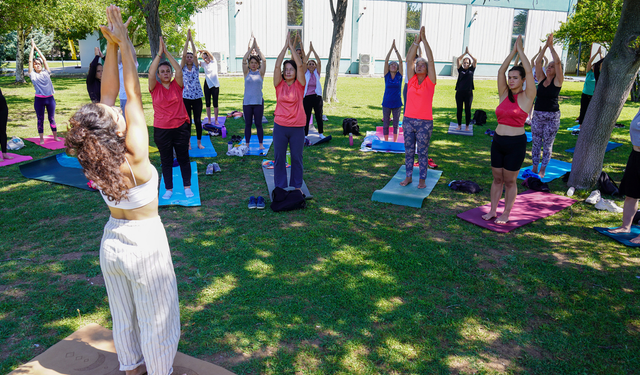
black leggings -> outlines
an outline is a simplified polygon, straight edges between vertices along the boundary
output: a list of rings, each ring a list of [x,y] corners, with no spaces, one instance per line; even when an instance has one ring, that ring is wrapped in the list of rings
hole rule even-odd
[[[0,144],[2,153],[7,153],[7,133],[6,133],[8,117],[8,107],[5,99],[0,90]]]
[[[580,107],[580,114],[578,119],[578,123],[581,124],[583,123],[588,107],[592,98],[592,95],[590,95],[582,93]]]
[[[312,108],[315,113],[317,131],[321,134],[323,133],[323,122],[322,118],[323,110],[323,103],[322,96],[315,94],[304,96],[303,105],[306,116],[305,131],[305,137],[309,132],[309,123],[311,118],[311,114]]]
[[[188,114],[190,121],[193,119],[193,123],[195,124],[197,137],[198,140],[201,140],[202,136],[202,125],[201,120],[203,107],[203,103],[201,98],[196,99],[183,99],[184,104]],[[193,117],[191,116],[193,111]]]
[[[262,119],[264,111],[264,104],[260,105],[243,105],[243,112],[245,123],[245,129],[244,131],[246,143],[249,144],[251,138],[251,134],[252,122],[255,122],[256,126],[259,143],[263,143],[263,132]]]
[[[511,171],[519,171],[522,165],[526,155],[527,139],[526,135],[524,134],[516,136],[501,136],[497,134],[494,134],[491,149],[491,167],[496,168],[502,168]]]
[[[470,122],[471,116],[471,106],[473,99],[473,90],[457,90],[455,97],[457,105],[457,124],[461,125],[463,105],[464,102],[465,116],[466,121],[464,125],[468,126]]]
[[[173,151],[175,150],[177,160],[180,166],[181,174],[184,186],[191,186],[191,169],[188,149],[190,136],[190,123],[186,122],[178,128],[168,129],[154,128],[154,140],[160,154],[162,174],[165,182],[165,188],[169,190],[173,189],[173,177],[172,173],[173,165]]]
[[[209,88],[207,81],[205,80],[204,88],[204,92],[206,104],[206,107],[209,108],[211,107],[211,103],[212,97],[213,95],[213,106],[214,108],[218,108],[219,89],[219,87],[217,87]]]

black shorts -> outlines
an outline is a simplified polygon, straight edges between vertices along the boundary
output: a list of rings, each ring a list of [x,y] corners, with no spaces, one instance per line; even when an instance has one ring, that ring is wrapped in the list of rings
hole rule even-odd
[[[640,152],[633,150],[632,151],[628,159],[628,160],[624,174],[619,189],[620,193],[632,198],[636,199],[640,199]]]
[[[206,105],[207,109],[211,107],[211,101],[213,95],[213,106],[214,108],[218,108],[219,91],[219,87],[215,87],[209,88],[207,81],[205,79],[204,89],[204,93]]]
[[[525,134],[514,136],[501,136],[495,133],[491,148],[491,166],[494,168],[501,168],[510,171],[519,171],[522,166],[526,154],[527,142],[527,138]]]

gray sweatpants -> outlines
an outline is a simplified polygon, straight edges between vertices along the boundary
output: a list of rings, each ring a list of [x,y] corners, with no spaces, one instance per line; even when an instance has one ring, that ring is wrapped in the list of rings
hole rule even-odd
[[[303,181],[303,151],[305,139],[305,130],[304,126],[296,127],[288,127],[279,125],[274,123],[273,135],[274,155],[274,180],[275,186],[285,189],[289,186],[296,188],[301,188]],[[287,181],[286,164],[286,159],[287,145],[290,149],[291,161],[291,168],[290,181]]]
[[[132,370],[145,363],[149,375],[170,375],[173,370],[172,366],[175,357],[180,336],[180,321],[176,279],[167,238],[160,216],[150,219],[133,221],[110,218],[105,226],[100,251],[100,264],[106,286],[113,323],[113,336],[121,371]]]

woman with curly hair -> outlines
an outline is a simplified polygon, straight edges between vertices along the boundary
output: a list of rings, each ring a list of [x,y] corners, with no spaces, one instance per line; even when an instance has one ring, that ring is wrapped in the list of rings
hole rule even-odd
[[[125,371],[127,375],[152,374],[171,374],[180,334],[180,324],[177,285],[166,234],[158,212],[158,174],[148,158],[148,132],[143,111],[140,86],[127,30],[128,21],[123,24],[119,8],[111,5],[107,10],[108,26],[101,26],[102,32],[107,40],[107,51],[103,75],[105,79],[101,86],[101,102],[85,105],[73,115],[65,142],[67,152],[77,156],[88,178],[95,181],[110,211],[110,218],[104,229],[100,250],[100,265],[104,277],[113,323],[113,336],[121,371]],[[118,46],[122,55],[124,84],[128,99],[125,111],[126,122],[119,107],[114,106],[119,90],[117,55]]]

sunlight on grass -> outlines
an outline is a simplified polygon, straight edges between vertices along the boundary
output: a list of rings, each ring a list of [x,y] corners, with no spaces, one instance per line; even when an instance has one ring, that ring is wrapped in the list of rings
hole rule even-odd
[[[345,344],[343,349],[345,352],[344,356],[341,360],[342,365],[351,373],[359,374],[364,372],[362,367],[366,367],[368,362],[366,358],[370,353],[371,351],[366,345],[359,343],[350,341]]]
[[[378,300],[375,304],[375,305],[378,309],[378,313],[389,313],[393,311],[398,307],[403,304],[404,304],[404,301],[399,297],[393,297],[389,298],[386,298]]]
[[[417,358],[419,354],[419,350],[411,343],[403,342],[393,337],[385,339],[383,343],[383,348],[379,349],[383,352],[384,356],[388,358],[388,361],[400,363],[404,362],[408,360],[412,360]]]
[[[500,337],[500,334],[496,332],[493,332],[487,329],[475,318],[466,318],[459,330],[460,335],[467,341],[480,341],[486,343],[490,343],[496,340]]]
[[[368,269],[370,270],[365,270],[361,273],[363,277],[370,278],[382,283],[392,284],[397,282],[397,279],[391,275],[379,269]]]
[[[252,276],[256,278],[261,278],[270,276],[274,274],[273,268],[271,265],[264,263],[262,260],[254,259],[246,263],[245,269],[254,275]]]
[[[207,287],[203,288],[203,290],[199,293],[198,300],[199,304],[204,304],[211,303],[218,299],[222,298],[223,296],[228,294],[237,287],[238,280],[235,276],[227,274],[227,275],[220,277],[216,278],[214,282]]]

